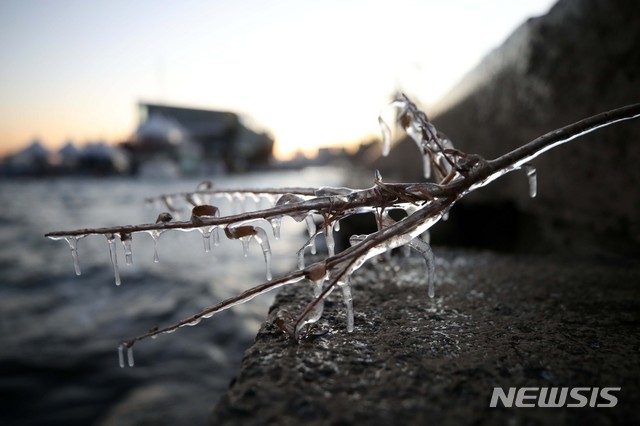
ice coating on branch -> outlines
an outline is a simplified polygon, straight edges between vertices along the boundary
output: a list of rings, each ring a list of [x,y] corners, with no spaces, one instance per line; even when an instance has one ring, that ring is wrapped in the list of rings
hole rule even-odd
[[[350,284],[345,282],[339,281],[337,284],[340,289],[341,289],[346,311],[347,327],[347,332],[353,332],[354,328],[354,315],[352,299],[351,286]]]
[[[129,233],[120,233],[120,239],[123,245],[124,249],[125,257],[125,261],[126,265],[132,265],[133,263],[132,252],[132,235]]]
[[[115,280],[115,285],[120,285],[121,281],[118,266],[117,254],[115,242],[115,234],[106,234],[107,242],[108,240],[109,252],[111,261],[114,272]]]
[[[278,200],[275,205],[278,206],[293,204],[304,202],[304,198],[294,194],[288,193],[281,196]],[[297,222],[301,222],[305,219],[307,215],[307,211],[302,211],[298,213],[290,213],[289,216],[293,218]]]
[[[353,246],[365,240],[367,236],[368,235],[357,235],[353,234],[355,235],[350,236],[349,241],[350,245]]]
[[[425,260],[426,264],[427,279],[428,295],[432,299],[435,295],[435,257],[430,245],[423,241],[419,236],[411,241],[408,245],[422,255]]]
[[[536,197],[537,193],[537,172],[535,167],[530,164],[526,164],[522,166],[525,171],[528,178],[529,190],[529,196],[532,198]]]

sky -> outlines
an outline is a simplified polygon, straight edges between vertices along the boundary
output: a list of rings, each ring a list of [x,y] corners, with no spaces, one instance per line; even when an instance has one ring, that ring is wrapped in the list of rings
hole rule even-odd
[[[0,156],[16,150],[37,138],[54,150],[70,139],[79,144],[102,139],[114,144],[132,135],[138,123],[136,103],[144,101],[237,112],[273,135],[276,140],[275,154],[280,158],[290,158],[298,148],[311,155],[319,146],[353,143],[378,134],[377,116],[398,90],[406,92],[427,111],[492,49],[498,47],[526,18],[546,13],[555,0],[334,0],[312,1],[290,0],[181,0],[94,1],[74,0],[0,0]]]

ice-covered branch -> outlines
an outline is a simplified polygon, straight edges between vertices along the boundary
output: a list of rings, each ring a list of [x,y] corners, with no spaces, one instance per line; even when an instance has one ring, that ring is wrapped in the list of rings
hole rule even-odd
[[[174,230],[196,230],[202,233],[207,251],[210,247],[210,238],[218,238],[218,228],[222,229],[227,238],[240,240],[246,247],[252,238],[261,245],[267,268],[267,281],[172,325],[162,328],[155,328],[137,337],[124,341],[120,347],[120,362],[124,367],[124,351],[127,350],[128,364],[133,365],[132,346],[141,340],[162,333],[170,333],[184,326],[196,325],[203,319],[276,288],[306,279],[312,283],[314,298],[291,324],[279,323],[280,327],[296,341],[305,336],[310,326],[321,318],[326,297],[337,288],[341,289],[347,313],[347,331],[354,331],[354,319],[349,280],[352,274],[370,258],[402,246],[412,247],[424,257],[427,265],[428,296],[433,297],[433,253],[426,242],[418,238],[448,213],[457,200],[509,172],[522,169],[528,175],[531,197],[537,194],[536,171],[528,162],[547,151],[606,125],[640,117],[640,104],[630,105],[591,117],[548,133],[494,160],[486,160],[477,154],[467,154],[454,148],[450,140],[429,122],[427,116],[405,96],[392,104],[398,123],[416,143],[423,158],[425,176],[434,175],[436,182],[388,183],[376,172],[373,186],[367,189],[325,188],[214,189],[212,183],[204,182],[192,192],[161,195],[147,201],[161,201],[169,211],[160,214],[155,223],[51,232],[46,237],[66,240],[70,247],[76,273],[80,274],[77,252],[77,239],[97,234],[107,237],[117,285],[119,280],[115,239],[122,241],[127,262],[131,262],[131,234],[142,232],[150,234],[155,243],[163,232]],[[307,224],[309,239],[299,252],[298,270],[271,281],[270,263],[271,259],[269,239],[263,228],[255,225],[257,221],[268,221],[275,239],[280,237],[280,223],[284,215]],[[365,212],[375,212],[379,230],[369,235],[351,236],[351,247],[334,254],[333,233],[339,225],[341,219]],[[304,251],[308,246],[315,253],[315,237],[324,235],[329,254],[326,258],[304,267]],[[252,199],[255,209],[222,216],[212,201],[216,197],[246,206],[245,199]],[[389,150],[391,139],[391,127],[381,118],[385,155]],[[395,222],[387,211],[401,208],[407,216]],[[173,216],[190,208],[190,220],[176,221]],[[313,216],[323,218],[317,228]],[[269,206],[262,209],[265,200]]]

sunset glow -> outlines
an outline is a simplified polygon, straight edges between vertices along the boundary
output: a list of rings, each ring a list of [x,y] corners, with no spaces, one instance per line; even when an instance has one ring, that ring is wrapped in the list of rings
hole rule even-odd
[[[127,1],[91,2],[63,0],[52,2],[1,2],[0,12],[0,156],[17,149],[37,137],[53,149],[70,139],[78,143],[100,139],[115,143],[127,138],[137,127],[136,104],[142,100],[236,112],[250,117],[276,138],[276,156],[289,159],[299,148],[311,155],[319,146],[355,142],[377,132],[377,115],[396,90],[406,91],[428,108],[441,97],[491,49],[498,46],[527,17],[545,13],[554,2],[550,0],[506,1],[363,1],[294,2],[222,1],[211,2]]]

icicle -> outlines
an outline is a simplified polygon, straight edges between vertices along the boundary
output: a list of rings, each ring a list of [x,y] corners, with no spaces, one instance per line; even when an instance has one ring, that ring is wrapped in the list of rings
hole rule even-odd
[[[154,263],[158,263],[159,259],[157,247],[157,243],[160,236],[164,231],[156,230],[150,230],[146,231],[152,238],[154,242]],[[166,212],[161,212],[158,216],[156,220],[156,224],[167,223],[171,222],[174,218],[170,213]]]
[[[328,251],[329,257],[331,257],[335,255],[335,242],[333,234],[333,224],[329,222],[325,222],[324,234]]]
[[[111,261],[114,270],[115,280],[115,284],[120,286],[121,282],[118,267],[117,254],[115,242],[115,236],[112,234],[107,234],[106,237],[108,242]]]
[[[411,248],[409,245],[405,245],[403,246],[402,247],[402,252],[404,257],[406,258],[410,257],[411,253]]]
[[[71,253],[73,261],[75,273],[78,277],[79,276],[81,275],[81,271],[79,263],[78,255],[77,250],[77,242],[78,238],[74,237],[66,237],[65,239],[69,245],[71,250]]]
[[[343,300],[346,309],[347,325],[347,332],[353,332],[354,328],[354,315],[352,299],[351,287],[349,283],[339,281],[337,284],[342,290]]]
[[[245,211],[244,205],[245,197],[243,193],[237,192],[232,193],[233,199],[233,210],[234,214],[238,214],[243,212],[244,211]]]
[[[192,209],[191,222],[194,224],[199,225],[204,224],[220,216],[219,210],[217,207],[205,204],[196,206]],[[203,235],[204,248],[205,252],[211,252],[211,237],[214,226],[205,226],[207,227],[198,228],[198,231]]]
[[[124,354],[124,345],[122,344],[118,346],[118,355],[120,369],[125,367]]]
[[[431,246],[424,241],[418,237],[412,240],[409,244],[409,246],[418,252],[424,257],[426,264],[427,272],[427,276],[428,296],[432,299],[435,295],[435,258]]]
[[[294,337],[297,341],[301,337],[301,333],[304,327],[309,324],[312,324],[318,321],[322,316],[324,308],[324,298],[317,300],[323,290],[323,286],[326,276],[326,275],[318,280],[312,280],[313,289],[314,289],[315,304],[311,310],[300,320],[294,332]],[[326,297],[331,293],[332,289],[324,295]],[[309,268],[313,268],[313,264],[312,266]]]
[[[271,252],[269,243],[268,238],[266,233],[263,229],[259,227],[255,227],[256,234],[254,236],[255,239],[261,247],[264,256],[266,269],[266,277],[269,282],[272,278],[271,267]]]
[[[324,285],[325,278],[324,277],[320,279],[313,281],[312,282],[313,293],[314,297],[317,297],[322,293]]]
[[[316,254],[315,238],[316,230],[316,225],[313,219],[313,215],[310,213],[306,215],[305,220],[307,226],[307,230],[310,238],[311,248],[311,254]]]
[[[299,270],[303,270],[305,268],[304,251],[306,246],[299,250],[297,254],[298,256],[298,268]]]
[[[248,255],[250,243],[252,236],[245,236],[247,237],[243,237],[239,238],[242,243],[243,251],[243,255],[245,258],[249,256]]]
[[[261,233],[264,233],[264,229],[251,226],[242,225],[244,226],[233,226],[235,227],[228,226],[224,228],[225,233],[228,239],[239,239],[242,243],[243,247],[244,257],[247,257],[248,255],[249,244],[252,238],[258,234],[258,229],[261,230]]]
[[[167,195],[163,195],[161,198],[167,208],[172,212],[178,212],[182,209],[177,208],[175,205],[173,198]]]
[[[213,181],[205,180],[201,182],[196,186],[196,190],[201,192],[204,191],[209,191],[213,189],[214,187]]]
[[[215,246],[219,246],[220,242],[219,229],[219,227],[214,227],[212,231],[212,237],[214,245]]]
[[[383,119],[379,115],[378,120],[381,129],[382,137],[382,156],[386,157],[390,152],[391,140],[391,131],[389,127]]]
[[[389,126],[382,116],[387,111],[392,111],[396,112],[396,114],[391,121],[395,123],[398,117],[398,113],[394,110],[400,109],[401,113],[406,109],[407,103],[404,101],[399,100],[393,102],[385,108],[381,112],[378,117],[378,123],[379,123],[382,135],[382,156],[388,156],[391,147],[392,139],[392,134],[391,130]]]
[[[123,245],[125,254],[125,261],[126,265],[131,265],[133,264],[132,255],[132,235],[129,233],[120,233],[120,239]]]
[[[210,191],[214,188],[214,186],[213,182],[206,180],[199,183],[196,187],[196,191],[203,193],[199,195],[203,196],[202,197],[201,202],[198,204],[209,204],[211,199],[211,193],[207,192]]]
[[[270,208],[274,207],[277,201],[277,196],[273,194],[267,193],[261,193],[260,196],[262,201],[266,206],[266,208]]]
[[[315,241],[316,235],[313,235],[310,239],[310,253],[313,255],[317,254],[316,244]]]
[[[154,257],[153,259],[154,263],[159,263],[159,258],[157,246],[158,238],[160,234],[158,233],[154,234],[153,232],[151,235],[153,239],[154,243]]]
[[[208,253],[209,252],[211,251],[211,237],[212,233],[211,228],[207,228],[203,229],[199,229],[202,235],[203,239],[204,247],[204,251]]]
[[[127,349],[127,363],[129,367],[134,367],[133,346],[129,346]]]
[[[336,219],[334,222],[333,226],[333,230],[336,232],[339,232],[340,230],[340,220]]]
[[[526,164],[522,166],[526,173],[528,178],[529,188],[529,194],[531,198],[536,197],[537,193],[537,172],[535,168],[530,164]]]
[[[280,232],[282,220],[282,216],[278,216],[270,219],[268,221],[271,225],[274,237],[277,241],[280,237]]]
[[[222,194],[227,201],[228,202],[230,211],[233,212],[235,211],[234,202],[234,198],[232,194],[227,192],[226,192]]]
[[[423,156],[423,175],[425,179],[426,179],[430,178],[431,174],[431,162],[430,155],[426,152]]]

